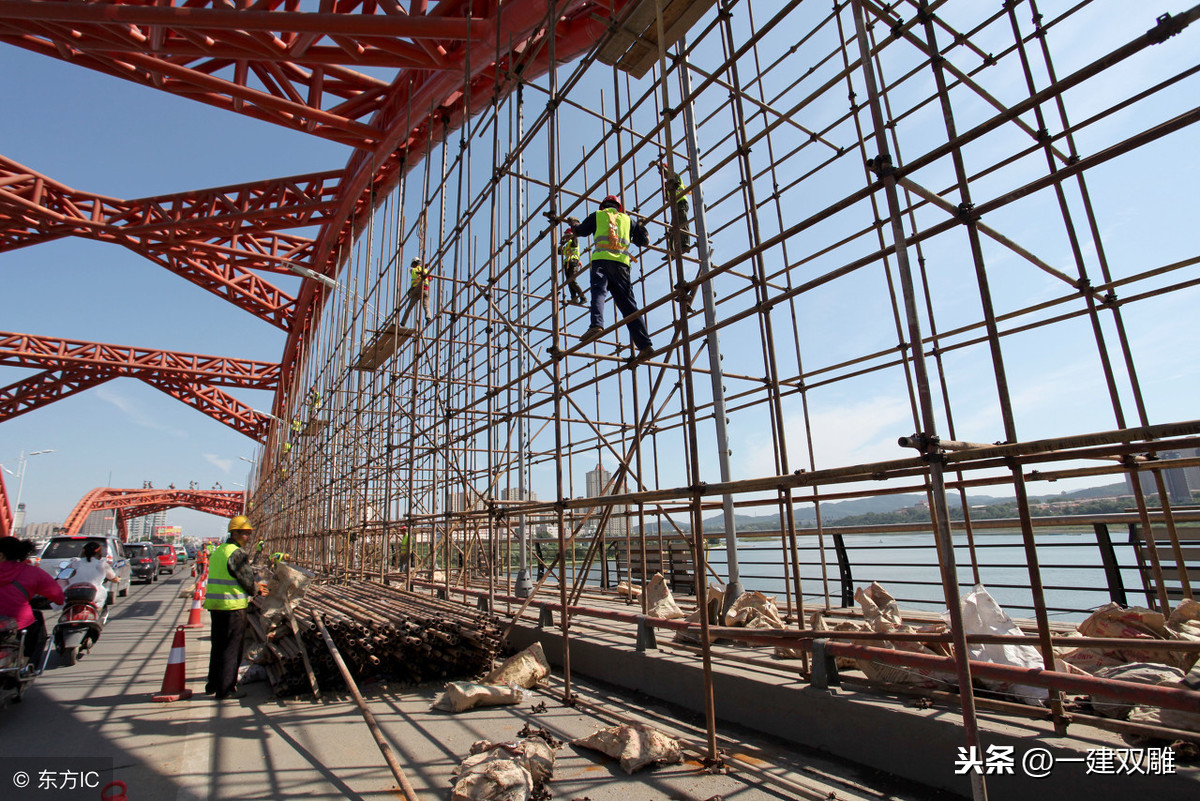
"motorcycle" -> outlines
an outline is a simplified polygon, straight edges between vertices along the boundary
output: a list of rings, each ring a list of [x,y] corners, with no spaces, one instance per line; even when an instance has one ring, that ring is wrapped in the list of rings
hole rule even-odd
[[[108,618],[108,604],[102,608],[95,602],[99,590],[94,584],[83,582],[68,585],[64,590],[65,602],[52,636],[62,666],[71,666],[92,648],[98,639]],[[60,567],[60,572],[56,579],[68,581],[76,572],[65,561]]]
[[[40,665],[33,665],[25,653],[25,642],[26,632],[18,628],[16,620],[9,617],[0,617],[0,708],[12,703],[20,702],[25,691],[44,670],[49,657],[49,650],[45,650]],[[39,596],[33,596],[32,605],[39,613],[50,608],[49,601]]]

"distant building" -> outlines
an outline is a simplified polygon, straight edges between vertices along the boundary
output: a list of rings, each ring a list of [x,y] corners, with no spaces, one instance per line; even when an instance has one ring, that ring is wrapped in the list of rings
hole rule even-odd
[[[449,498],[449,512],[461,512],[476,511],[484,508],[484,500],[481,494],[472,489],[467,493],[452,493]]]
[[[1173,504],[1190,504],[1192,490],[1200,490],[1200,467],[1166,468],[1161,473],[1169,501]],[[1153,472],[1149,470],[1139,470],[1137,474],[1144,495],[1157,495],[1158,489]],[[1192,449],[1162,452],[1158,455],[1164,460],[1195,457],[1200,454],[1200,449]],[[1132,475],[1127,475],[1127,483],[1132,493],[1133,490]]]
[[[150,540],[156,528],[166,525],[167,519],[166,510],[134,518],[127,522],[127,532],[129,541],[146,541]]]
[[[612,474],[604,468],[602,464],[598,464],[595,470],[587,472],[585,478],[586,493],[588,497],[597,497],[601,495],[624,494],[627,490],[624,484],[614,486],[607,492],[603,491],[611,480]],[[628,528],[627,507],[623,505],[614,505],[612,509],[604,534],[606,538],[624,537],[627,533]],[[592,515],[586,529],[592,533],[596,531],[600,517],[603,513],[603,507],[594,507],[589,510]]]
[[[55,532],[61,525],[55,522],[40,522],[36,523],[27,524],[24,529],[23,538],[35,540],[44,540],[54,536]]]
[[[19,503],[14,514],[11,529],[14,536],[26,536],[23,530],[26,513],[26,505],[23,503]]]
[[[537,493],[531,490],[526,490],[522,491],[517,488],[506,488],[500,491],[500,499],[507,501],[537,501]]]
[[[114,530],[115,510],[97,510],[89,513],[80,530],[80,534],[84,536],[111,536]]]

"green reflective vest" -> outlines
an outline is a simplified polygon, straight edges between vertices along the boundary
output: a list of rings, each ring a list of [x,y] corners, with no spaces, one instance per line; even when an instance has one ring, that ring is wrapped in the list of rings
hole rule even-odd
[[[580,251],[577,239],[573,237],[564,237],[559,247],[559,251],[565,264],[579,259]]]
[[[421,288],[426,292],[429,288],[429,283],[430,269],[424,265],[419,265],[411,268],[410,273],[410,285],[412,289]]]
[[[600,258],[620,262],[628,266],[632,263],[629,252],[631,221],[628,215],[613,209],[600,209],[595,212],[596,226],[592,259]]]
[[[667,187],[674,195],[674,202],[678,203],[683,202],[688,203],[690,198],[689,193],[678,176],[672,176],[667,182]]]
[[[249,599],[246,592],[228,570],[228,560],[230,555],[239,548],[236,544],[226,543],[218,547],[212,554],[209,561],[209,575],[207,583],[206,595],[203,606],[207,610],[230,611],[247,608]]]

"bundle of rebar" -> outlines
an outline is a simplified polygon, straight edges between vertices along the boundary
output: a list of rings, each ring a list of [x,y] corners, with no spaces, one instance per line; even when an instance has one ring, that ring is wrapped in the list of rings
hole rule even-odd
[[[355,681],[382,679],[409,684],[440,680],[477,677],[490,670],[501,649],[501,627],[497,618],[447,602],[374,583],[356,582],[334,585],[309,585],[306,594],[295,603],[294,620],[301,640],[298,644],[289,623],[282,621],[269,631],[261,624],[251,626],[263,643],[256,660],[264,666],[275,695],[295,695],[312,689],[300,649],[306,649],[317,683],[323,688],[343,685],[339,670],[311,617],[315,611],[327,628]]]

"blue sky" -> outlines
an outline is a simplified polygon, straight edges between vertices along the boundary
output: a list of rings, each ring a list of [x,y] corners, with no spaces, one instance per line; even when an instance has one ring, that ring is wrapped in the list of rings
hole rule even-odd
[[[342,167],[350,153],[345,147],[4,46],[0,48],[0,88],[12,113],[0,116],[0,153],[75,189],[129,198]],[[75,238],[1,255],[0,330],[272,361],[279,359],[283,333],[122,248]],[[119,379],[0,425],[0,463],[14,470],[19,452],[54,448],[30,460],[23,495],[30,522],[62,520],[81,496],[95,486],[140,487],[147,479],[156,486],[244,482],[254,442],[134,379]],[[1200,181],[1193,129],[1187,129],[1087,175],[1110,265],[1119,277],[1196,255],[1194,188]],[[1027,439],[1115,428],[1086,325],[1076,320],[1043,333],[1006,338],[1005,353],[1020,435]],[[867,380],[852,380],[812,392],[813,444],[819,468],[899,457],[894,438],[913,429],[902,379],[896,371]],[[1128,307],[1125,319],[1153,423],[1194,418],[1200,333],[1194,323],[1199,290],[1195,288]],[[798,304],[806,370],[896,344],[886,286],[877,266],[811,294]],[[1002,440],[986,352],[978,346],[946,355],[958,436],[975,441]],[[1128,14],[1122,0],[1097,4],[1072,25],[1054,30],[1053,45],[1074,44],[1056,63],[1062,75],[1152,25],[1158,10]],[[978,318],[978,293],[961,238],[948,237],[925,247],[942,330]],[[1001,209],[986,221],[1058,268],[1071,273],[1070,253],[1049,197],[1042,195]],[[1131,93],[1196,62],[1196,26],[1107,74],[1104,84],[1114,97]],[[985,239],[984,247],[999,312],[1062,294],[1062,285]],[[1158,98],[1080,134],[1080,149],[1085,155],[1195,103],[1195,76]],[[760,408],[732,414],[734,478],[772,474],[771,441]],[[801,218],[862,183],[861,164],[848,158],[844,169],[833,170],[790,195],[788,212]],[[754,323],[724,330],[723,347],[750,373],[761,369]],[[1045,171],[1038,156],[976,186],[976,202]],[[800,404],[791,398],[783,408],[793,469],[808,466]],[[171,521],[202,537],[220,532],[221,520],[183,510],[170,513]],[[1067,97],[1076,122],[1112,100],[1090,86]],[[1025,90],[1019,74],[990,72],[986,88],[1009,102]],[[997,135],[967,149],[974,169],[1012,145]],[[991,111],[981,102],[959,96],[959,130]],[[733,226],[715,243],[717,260],[741,249],[745,233]],[[791,259],[835,232],[821,227],[792,243]],[[831,103],[806,110],[804,123],[813,127],[841,112]],[[943,165],[915,177],[937,192],[951,181]],[[738,179],[730,169],[704,187],[712,198],[723,194]],[[861,255],[863,245],[818,260],[806,273]],[[937,115],[921,114],[906,122],[905,136],[941,123]],[[269,409],[269,392],[232,392],[248,405]],[[534,471],[535,488],[545,497],[553,473],[545,465]],[[665,294],[671,281],[661,273],[646,283],[649,297]],[[679,485],[682,464],[666,468],[661,485]],[[32,372],[4,367],[0,380],[6,386]],[[299,279],[272,275],[270,281],[294,292]],[[712,459],[705,457],[705,480],[716,480]],[[576,461],[577,487],[588,464]],[[715,210],[709,225],[719,224],[725,211]],[[769,237],[775,217],[763,215]],[[17,482],[6,475],[12,499]],[[476,163],[486,173],[490,158]]]

